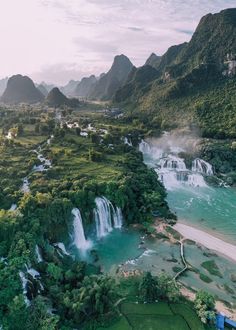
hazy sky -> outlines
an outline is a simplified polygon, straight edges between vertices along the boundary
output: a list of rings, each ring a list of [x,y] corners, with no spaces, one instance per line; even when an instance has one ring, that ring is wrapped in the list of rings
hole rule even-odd
[[[151,52],[161,55],[166,51],[169,46],[189,40],[201,17],[209,12],[213,13],[225,8],[236,7],[236,0],[0,0],[0,27],[1,57],[0,77],[8,76],[18,73],[30,75],[37,82],[43,81],[63,84],[72,79],[79,80],[82,76],[94,73],[98,74],[108,70],[115,55],[123,53],[128,56],[136,66],[142,65]]]

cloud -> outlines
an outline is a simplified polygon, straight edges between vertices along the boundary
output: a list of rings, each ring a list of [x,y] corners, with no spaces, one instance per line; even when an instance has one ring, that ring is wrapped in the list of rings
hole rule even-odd
[[[176,32],[178,32],[192,36],[192,34],[195,32],[192,30],[188,30],[176,29]]]
[[[76,78],[83,74],[88,75],[92,73],[97,74],[108,70],[115,55],[124,53],[138,66],[143,64],[148,56],[153,52],[159,55],[163,54],[171,45],[178,44],[189,40],[201,17],[210,12],[215,13],[227,7],[235,7],[235,0],[33,0],[9,0],[0,2],[0,32],[2,49],[1,56],[2,65],[0,72],[0,77],[17,73],[29,74],[44,80],[59,83],[66,79]]]
[[[59,86],[66,84],[69,80],[73,79],[74,80],[79,80],[86,75],[87,75],[87,71],[80,70],[77,65],[76,63],[60,63],[54,65],[46,66],[41,69],[41,71],[31,73],[30,75],[33,80],[38,83],[45,81],[49,83],[55,83]]]
[[[143,28],[133,27],[128,27],[126,28],[132,31],[139,32],[144,31],[144,29]]]

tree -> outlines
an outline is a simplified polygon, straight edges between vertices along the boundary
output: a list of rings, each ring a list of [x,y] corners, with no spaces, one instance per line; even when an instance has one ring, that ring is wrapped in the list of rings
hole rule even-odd
[[[81,128],[80,127],[76,127],[75,131],[77,136],[80,136],[81,130]]]
[[[100,317],[104,317],[104,315],[115,311],[115,302],[118,296],[117,293],[117,289],[115,283],[113,279],[107,276],[103,275],[93,275],[89,276],[86,276],[82,282],[80,288],[72,290],[66,292],[63,298],[63,302],[66,307],[70,310],[70,313],[73,312],[73,318],[76,324],[80,324],[82,320],[95,319],[99,319]]]
[[[161,273],[157,278],[158,293],[158,297],[159,299],[171,302],[175,302],[178,301],[180,294],[179,286],[178,285],[169,275],[165,273]]]
[[[147,272],[144,276],[141,282],[139,287],[139,291],[140,297],[143,302],[146,302],[151,303],[156,301],[158,297],[158,294],[157,281],[151,274],[150,272]]]
[[[25,328],[25,324],[27,320],[28,316],[28,314],[27,309],[25,304],[23,295],[18,295],[20,296],[15,296],[13,300],[9,305],[9,313],[7,319],[7,329],[12,330],[20,330]]]
[[[92,143],[97,144],[99,144],[100,140],[100,136],[97,134],[93,132],[90,134],[90,136]]]
[[[39,295],[33,300],[31,305],[30,307],[30,311],[28,321],[26,327],[27,329],[31,330],[35,329],[46,330],[54,330],[58,329],[59,316],[51,314],[48,312],[51,308],[50,303],[48,300],[43,297]]]
[[[209,319],[210,320],[214,320],[215,316],[214,310],[215,306],[215,301],[214,296],[207,292],[202,290],[201,290],[197,292],[194,302],[194,305],[197,313],[203,323],[207,323]]]
[[[24,133],[24,128],[22,124],[18,124],[17,126],[18,132],[18,136],[22,136]]]

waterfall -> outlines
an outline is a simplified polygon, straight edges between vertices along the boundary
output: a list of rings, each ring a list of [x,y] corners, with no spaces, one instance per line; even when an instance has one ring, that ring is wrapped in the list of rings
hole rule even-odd
[[[141,151],[143,153],[150,153],[151,151],[151,147],[147,142],[142,139],[139,145],[139,151]]]
[[[35,252],[38,264],[39,263],[43,261],[43,260],[42,256],[40,252],[40,250],[37,244],[36,244],[35,248]]]
[[[130,146],[133,146],[131,139],[129,139],[126,137],[124,137],[124,144],[126,144]]]
[[[28,267],[26,263],[25,265],[26,269],[28,274],[30,274],[34,280],[35,279],[36,279],[40,277],[40,273],[36,270],[33,268]]]
[[[52,166],[52,164],[50,160],[45,158],[43,155],[36,150],[33,151],[37,154],[37,156],[38,160],[42,163],[41,164],[37,166],[38,165],[34,165],[33,170],[33,171],[38,172],[40,172],[47,171],[49,167],[50,169]]]
[[[17,205],[16,204],[12,204],[9,210],[10,211],[15,211],[17,209]]]
[[[111,202],[105,197],[98,197],[95,199],[96,207],[94,210],[94,214],[96,225],[97,238],[100,238],[105,236],[115,228],[121,228],[122,226],[122,214],[120,209],[118,208],[115,209]]]
[[[23,179],[23,184],[21,188],[21,191],[24,193],[29,193],[30,191],[28,178],[27,177]]]
[[[155,146],[143,140],[141,140],[141,142],[139,144],[139,151],[141,151],[144,155],[148,155],[148,156],[156,159],[159,158],[163,157],[163,150],[158,147]]]
[[[184,159],[177,156],[179,150],[183,150],[177,146],[173,151],[170,147],[169,152],[165,151],[157,146],[152,145],[142,140],[139,146],[139,150],[143,152],[144,156],[146,158],[145,162],[155,169],[160,179],[168,191],[169,190],[174,190],[188,186],[193,187],[207,187],[207,184],[204,179],[204,175],[213,175],[212,166],[204,160],[197,158],[193,161],[191,169],[187,169]]]
[[[91,246],[91,242],[87,240],[86,240],[84,231],[82,219],[81,214],[78,208],[73,208],[72,213],[74,217],[73,228],[74,226],[74,243],[78,249],[85,250],[89,249]]]
[[[122,213],[120,208],[116,207],[116,208],[115,212],[113,216],[114,218],[113,217],[114,221],[114,228],[121,228],[123,223],[123,218]]]
[[[24,299],[26,306],[29,306],[30,304],[30,302],[27,296],[27,283],[28,281],[25,275],[21,270],[19,273],[19,275],[21,280],[23,291]]]
[[[69,256],[70,255],[67,251],[65,247],[64,243],[60,242],[52,244],[57,247],[61,250],[64,255],[68,255]]]
[[[212,165],[205,161],[201,159],[197,158],[193,161],[192,166],[192,170],[193,172],[197,172],[208,175],[213,175],[213,172]]]
[[[169,170],[183,171],[187,170],[183,159],[176,157],[178,156],[169,155],[168,157],[164,158],[161,159],[159,163],[161,169],[163,170],[165,168]]]

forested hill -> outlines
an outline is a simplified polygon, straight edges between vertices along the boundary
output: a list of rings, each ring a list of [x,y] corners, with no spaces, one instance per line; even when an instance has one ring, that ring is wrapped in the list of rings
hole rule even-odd
[[[152,61],[146,62],[149,64],[135,70],[123,87],[118,90],[113,100],[131,110],[135,110],[138,115],[142,117],[142,112],[149,113],[151,119],[159,126],[166,128],[166,126],[193,124],[198,126],[205,136],[216,137],[236,137],[236,98],[236,8],[224,10],[216,14],[208,14],[202,18],[190,42],[170,47],[162,57],[152,56]]]

